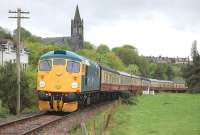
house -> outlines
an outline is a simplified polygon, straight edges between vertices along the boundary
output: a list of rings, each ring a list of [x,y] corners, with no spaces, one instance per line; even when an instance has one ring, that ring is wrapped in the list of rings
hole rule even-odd
[[[7,62],[16,63],[16,44],[10,40],[2,39],[0,39],[0,65],[4,65]],[[28,64],[28,53],[27,49],[22,46],[20,48],[20,61],[22,69],[26,69],[26,68]]]

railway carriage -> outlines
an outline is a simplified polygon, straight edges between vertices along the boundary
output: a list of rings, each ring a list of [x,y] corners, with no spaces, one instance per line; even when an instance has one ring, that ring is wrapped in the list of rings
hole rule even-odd
[[[155,90],[157,92],[161,91],[166,92],[164,91],[168,92],[166,91],[172,91],[173,90],[174,82],[173,81],[161,80],[154,79],[150,79],[151,83],[150,89],[153,90]]]
[[[150,90],[153,90],[158,91],[160,87],[160,81],[156,79],[149,79],[150,81]]]
[[[121,91],[126,90],[131,90],[132,89],[131,84],[132,86],[132,80],[131,75],[125,72],[118,71],[120,75],[120,89]]]
[[[141,90],[142,83],[141,78],[140,76],[132,75],[131,74],[132,80],[132,85],[133,83],[132,88],[132,89],[134,92],[135,93],[140,90]]]
[[[147,78],[141,77],[141,84],[142,88],[140,89],[144,90],[148,90],[150,87],[150,80]]]
[[[101,91],[116,91],[120,90],[120,74],[116,71],[110,68],[104,66],[100,66],[101,68]]]
[[[163,91],[167,91],[172,90],[173,86],[172,88],[173,84],[173,81],[160,80],[160,89],[158,90]]]
[[[175,91],[181,91],[179,90],[184,91],[186,91],[184,90],[188,87],[185,86],[185,81],[174,81],[173,88]]]

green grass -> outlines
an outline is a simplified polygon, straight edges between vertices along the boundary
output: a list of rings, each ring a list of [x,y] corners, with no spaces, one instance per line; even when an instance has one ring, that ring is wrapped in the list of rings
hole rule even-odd
[[[111,122],[108,128],[105,133],[107,135],[200,135],[200,95],[184,94],[161,94],[153,96],[142,96],[138,97],[138,101],[139,101],[137,105],[122,105],[117,108],[114,114]],[[94,119],[87,123],[88,130],[90,130],[92,126],[93,120],[97,121],[96,126],[98,130],[102,125],[100,121],[105,118],[105,112],[97,115]],[[74,134],[78,134],[77,130]]]
[[[153,96],[143,96],[139,97],[139,101],[138,105],[134,106],[128,106],[122,105],[117,111],[114,117],[114,123],[115,127],[109,130],[107,134],[116,135],[200,135],[200,95],[182,94],[161,94]]]

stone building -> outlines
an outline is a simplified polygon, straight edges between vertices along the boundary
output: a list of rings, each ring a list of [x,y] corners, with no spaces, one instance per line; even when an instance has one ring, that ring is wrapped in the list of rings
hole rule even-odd
[[[75,51],[83,48],[84,38],[84,32],[83,19],[81,19],[79,9],[77,4],[74,17],[71,21],[71,36],[69,37],[65,36],[67,37],[52,37],[42,38],[42,41],[45,43],[50,43],[54,44],[63,45],[68,44],[73,51]]]
[[[0,65],[4,65],[7,62],[16,63],[16,43],[15,45],[12,41],[8,40],[2,39],[0,41]],[[27,69],[26,68],[28,64],[28,52],[23,46],[19,47],[21,48],[20,51],[20,60],[21,66],[23,69]]]

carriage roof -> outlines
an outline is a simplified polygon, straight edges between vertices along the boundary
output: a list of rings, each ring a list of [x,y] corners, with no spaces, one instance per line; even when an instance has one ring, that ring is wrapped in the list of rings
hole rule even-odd
[[[164,80],[152,79],[151,78],[149,79],[152,83],[153,82],[166,83],[173,83],[173,81]]]
[[[120,73],[115,70],[109,67],[102,65],[100,65],[101,69],[105,70],[106,71],[112,72],[113,73],[118,74]]]

